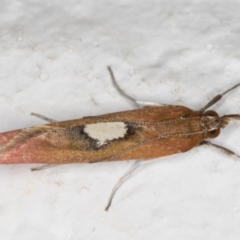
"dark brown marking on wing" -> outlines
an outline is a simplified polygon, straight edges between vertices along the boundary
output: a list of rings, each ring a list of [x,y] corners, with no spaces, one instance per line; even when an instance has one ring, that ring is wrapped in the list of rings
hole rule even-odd
[[[108,147],[109,144],[112,143],[118,142],[127,141],[136,135],[136,131],[142,129],[142,128],[135,124],[125,123],[127,129],[126,133],[124,137],[110,140],[107,140],[104,145],[99,145],[97,140],[89,136],[84,130],[84,126],[77,126],[68,128],[64,131],[66,138],[68,138],[70,142],[74,143],[71,145],[76,146],[77,146],[77,148],[86,150],[87,151],[93,151],[91,150],[97,151],[102,150]]]

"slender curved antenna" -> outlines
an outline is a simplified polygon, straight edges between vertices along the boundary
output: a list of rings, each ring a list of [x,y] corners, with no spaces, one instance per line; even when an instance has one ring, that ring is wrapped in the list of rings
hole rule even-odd
[[[240,83],[237,84],[227,90],[221,94],[216,95],[213,99],[208,102],[204,107],[199,110],[202,112],[203,112],[210,107],[216,103],[226,94],[231,91],[240,86]]]

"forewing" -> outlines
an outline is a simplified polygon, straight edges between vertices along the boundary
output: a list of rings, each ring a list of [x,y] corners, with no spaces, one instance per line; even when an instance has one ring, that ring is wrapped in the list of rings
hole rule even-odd
[[[167,134],[168,128],[157,124],[161,122],[186,116],[195,112],[187,108],[179,106],[161,106],[127,111],[108,114],[95,117],[88,117],[80,119],[54,123],[0,134],[1,149],[0,150],[0,157],[1,163],[59,163],[90,162],[107,161],[127,159],[144,159],[168,155],[178,152],[183,148],[182,144],[187,144],[190,140],[179,142],[179,138],[174,137],[162,139],[158,136]],[[181,144],[177,149],[176,144]]]

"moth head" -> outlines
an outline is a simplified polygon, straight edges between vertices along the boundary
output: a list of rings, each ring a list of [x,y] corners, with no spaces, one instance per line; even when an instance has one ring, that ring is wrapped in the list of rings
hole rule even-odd
[[[225,115],[221,117],[219,117],[217,113],[214,111],[210,110],[205,112],[204,111],[205,121],[205,127],[206,125],[208,132],[207,130],[206,137],[209,138],[213,138],[217,137],[220,133],[220,129],[225,127],[231,120],[240,120],[240,115],[238,114]]]
[[[223,127],[221,119],[215,111],[210,110],[205,112],[204,113],[203,115],[205,116],[204,121],[205,124],[204,124],[207,129],[206,137],[209,138],[216,138],[220,133],[220,128],[222,128]]]

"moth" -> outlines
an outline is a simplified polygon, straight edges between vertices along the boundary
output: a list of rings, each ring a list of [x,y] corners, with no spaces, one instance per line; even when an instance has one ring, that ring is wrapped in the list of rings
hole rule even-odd
[[[225,95],[240,85],[240,82],[223,93],[216,96],[202,108],[196,111],[183,106],[162,104],[138,101],[125,93],[118,85],[116,81],[112,69],[108,67],[111,78],[113,84],[120,94],[132,101],[139,109],[112,113],[92,117],[85,117],[80,119],[58,122],[35,113],[33,115],[41,118],[47,120],[50,124],[43,125],[39,125],[27,128],[6,132],[0,134],[0,164],[29,163],[39,163],[48,164],[38,168],[34,168],[31,170],[39,170],[53,164],[82,163],[86,162],[93,163],[107,161],[132,160],[136,159],[145,160],[132,168],[116,185],[111,194],[106,210],[110,207],[114,195],[123,182],[146,160],[170,155],[187,151],[197,146],[204,145],[208,145],[216,148],[230,155],[238,156],[233,152],[223,147],[210,142],[205,139],[216,138],[220,133],[221,128],[223,128],[232,120],[240,120],[240,114],[233,114],[225,115],[220,117],[215,111],[209,109]]]

